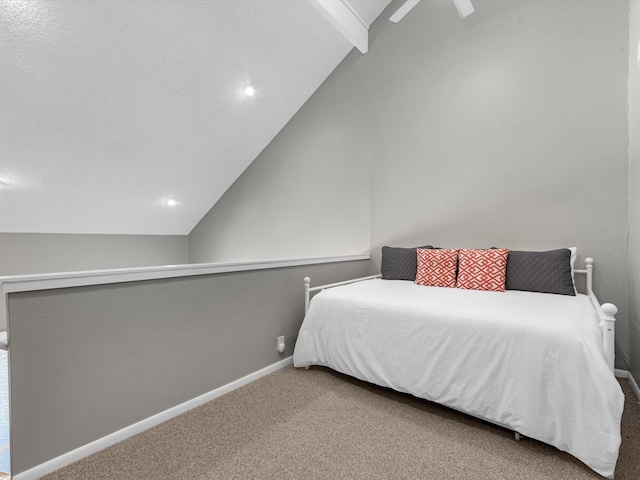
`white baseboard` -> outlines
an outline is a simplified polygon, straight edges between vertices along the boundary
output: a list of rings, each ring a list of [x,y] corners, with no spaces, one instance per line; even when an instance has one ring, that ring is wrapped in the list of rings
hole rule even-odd
[[[76,449],[55,458],[21,473],[12,476],[12,480],[35,480],[43,476],[135,435],[221,396],[271,373],[293,363],[293,356],[287,358],[232,382],[181,404],[166,410]]]
[[[637,399],[640,403],[640,388],[638,384],[634,378],[629,371],[620,369],[615,369],[615,373],[616,377],[623,378],[627,378],[632,389]]]
[[[616,377],[621,378],[627,378],[629,377],[629,373],[627,370],[619,369],[615,369],[614,372]]]

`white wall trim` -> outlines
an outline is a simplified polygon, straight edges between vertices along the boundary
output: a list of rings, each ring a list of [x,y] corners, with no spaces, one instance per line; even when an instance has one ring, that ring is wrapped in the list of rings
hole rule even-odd
[[[638,402],[640,402],[640,388],[638,384],[634,378],[629,371],[620,369],[615,369],[615,376],[621,378],[627,378]]]
[[[615,369],[615,376],[621,378],[628,378],[629,376],[629,372],[626,370],[619,369]]]
[[[265,376],[293,363],[293,357],[291,356],[278,362],[209,392],[152,416],[92,442],[23,472],[12,476],[12,480],[35,480],[45,475],[77,461],[169,420],[179,415]]]
[[[328,263],[344,262],[370,259],[370,253],[316,257],[240,262],[213,263],[159,266],[103,270],[8,276],[0,277],[0,291],[7,293],[95,285],[181,277],[267,269],[299,266]]]

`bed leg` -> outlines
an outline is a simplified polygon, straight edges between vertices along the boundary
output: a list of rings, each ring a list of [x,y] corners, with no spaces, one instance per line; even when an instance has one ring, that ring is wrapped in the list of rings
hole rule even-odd
[[[309,370],[309,366],[305,366],[304,368],[305,370]]]
[[[515,440],[520,441],[522,437],[521,436],[519,432],[515,431],[514,430]]]

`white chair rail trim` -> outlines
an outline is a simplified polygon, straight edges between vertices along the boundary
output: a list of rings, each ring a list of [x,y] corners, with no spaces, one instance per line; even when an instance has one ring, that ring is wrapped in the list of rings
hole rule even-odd
[[[0,277],[0,291],[7,293],[73,287],[159,279],[256,270],[291,267],[318,264],[366,260],[370,259],[370,253],[357,254],[256,261],[194,264],[145,267],[71,272],[8,276]]]

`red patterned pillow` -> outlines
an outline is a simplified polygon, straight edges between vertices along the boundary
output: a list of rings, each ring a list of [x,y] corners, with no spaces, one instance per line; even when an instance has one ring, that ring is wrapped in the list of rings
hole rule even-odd
[[[456,286],[458,288],[476,290],[498,291],[505,292],[506,265],[508,253],[508,249],[476,250],[471,250],[459,249],[459,259],[458,274]]]
[[[445,287],[456,287],[456,273],[458,254],[458,249],[425,249],[417,248],[417,271],[415,283],[419,285]]]

